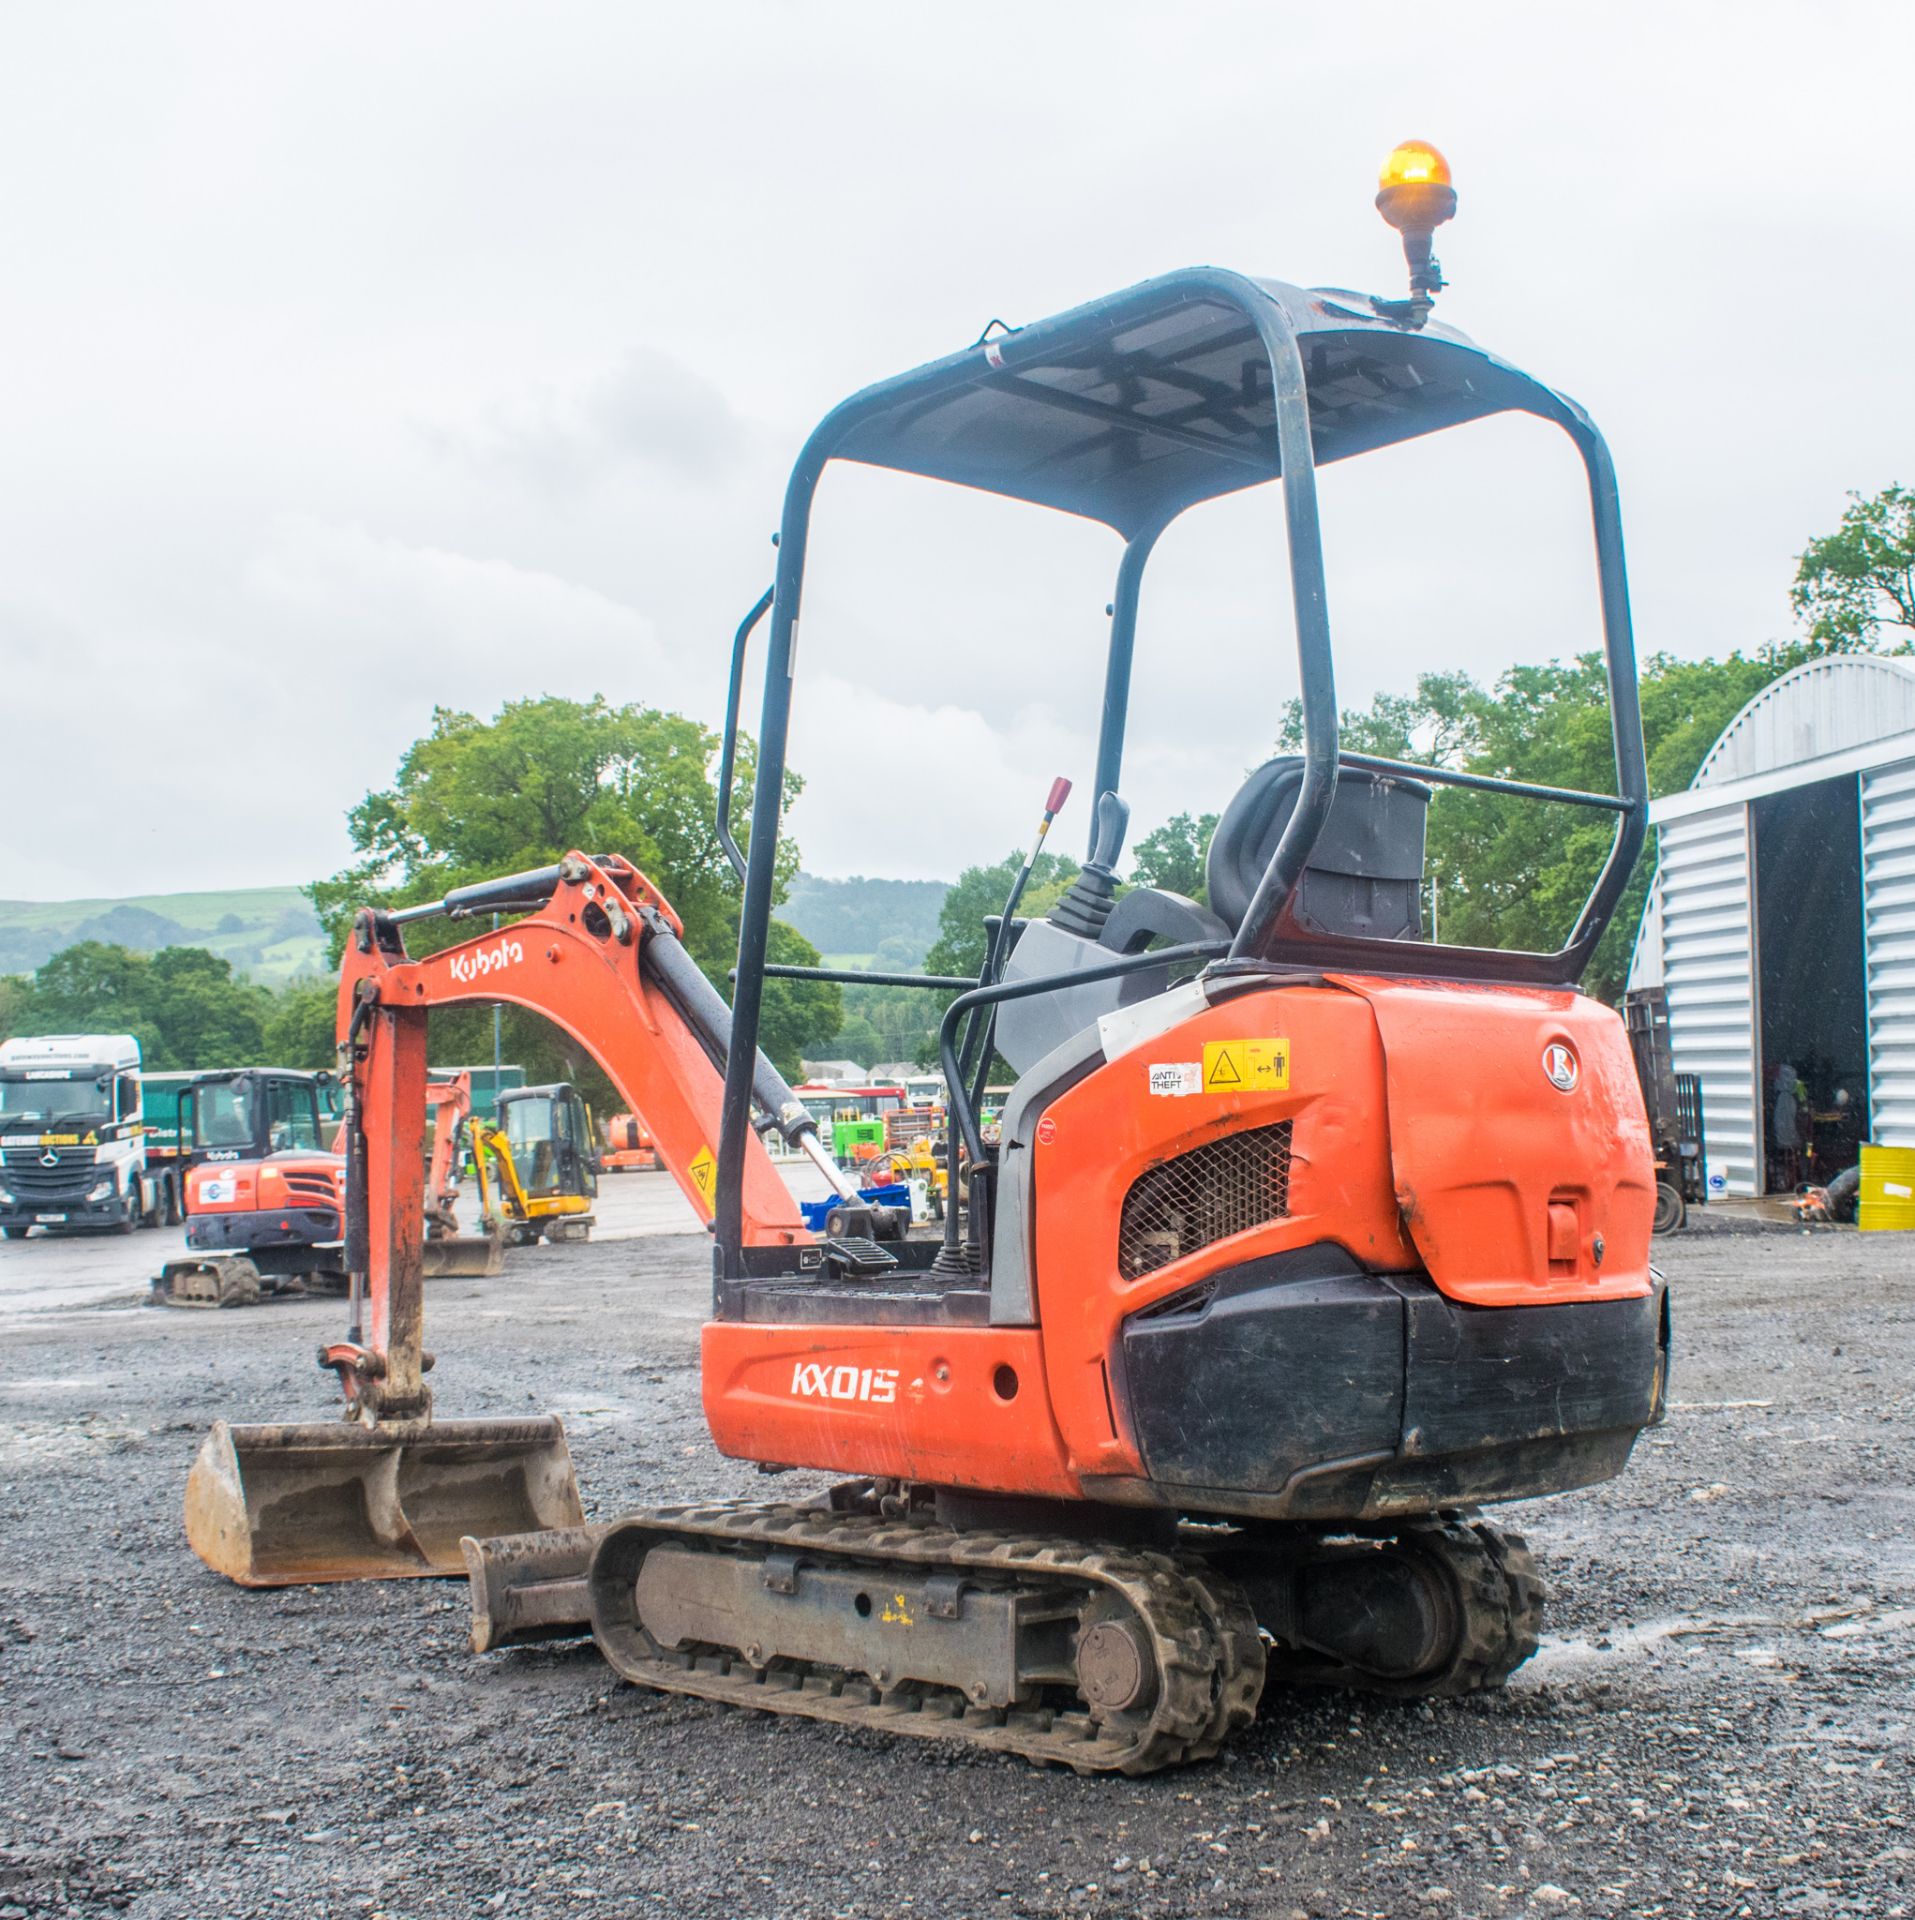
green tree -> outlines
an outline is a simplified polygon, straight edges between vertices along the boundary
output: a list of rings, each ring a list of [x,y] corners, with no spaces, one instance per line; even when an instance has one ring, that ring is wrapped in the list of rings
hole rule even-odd
[[[1347,748],[1540,784],[1613,792],[1616,775],[1603,659],[1593,652],[1574,659],[1510,668],[1488,690],[1462,674],[1424,675],[1412,696],[1389,694],[1340,720],[1340,743]],[[1565,940],[1612,844],[1614,820],[1585,809],[1452,788],[1438,788],[1429,812],[1427,870],[1435,882],[1438,928],[1444,943],[1553,950]],[[1646,755],[1652,796],[1686,788],[1722,728],[1762,687],[1815,650],[1800,643],[1694,662],[1659,654],[1642,663],[1640,681]],[[1619,998],[1654,862],[1653,847],[1638,861],[1620,906],[1586,974],[1586,986],[1601,998]],[[1300,716],[1293,707],[1278,745],[1292,751],[1299,742]]]
[[[309,1071],[328,1070],[336,1066],[336,1012],[338,989],[333,980],[294,981],[278,993],[264,1027],[264,1052],[270,1064]]]
[[[234,974],[229,962],[201,948],[168,947],[151,956],[108,943],[88,940],[54,954],[14,996],[13,1032],[129,1032],[140,1042],[143,1064],[151,1070],[187,1070],[263,1063],[265,1022],[274,1005],[269,991]]]
[[[1894,484],[1870,498],[1852,492],[1836,532],[1813,539],[1800,556],[1790,598],[1795,612],[1806,624],[1813,647],[1822,652],[1877,650],[1905,654],[1915,649],[1915,494]],[[1884,645],[1884,626],[1898,630]]]
[[[868,1019],[861,1015],[847,1015],[834,1044],[836,1056],[854,1061],[862,1067],[868,1069],[879,1062],[894,1057],[885,1051],[884,1037]]]
[[[1205,864],[1209,844],[1220,817],[1213,813],[1196,816],[1183,812],[1139,840],[1133,851],[1133,882],[1177,893],[1207,904]]]
[[[929,1062],[934,1050],[937,1021],[949,997],[914,988],[854,985],[844,988],[845,1024],[835,1044],[835,1051],[868,1067],[883,1062]]]
[[[1016,852],[994,865],[967,868],[945,896],[940,911],[938,937],[925,957],[924,970],[932,974],[976,978],[981,974],[987,955],[986,916],[1000,915],[1026,855]],[[1040,852],[1018,910],[1018,918],[1029,920],[1042,917],[1075,879],[1079,868],[1069,857]],[[919,994],[925,1021],[915,1058],[922,1067],[937,1066],[936,1034],[938,1025],[955,992]],[[1001,1063],[992,1070],[994,1079],[1002,1072]]]
[[[356,862],[306,890],[339,952],[358,907],[418,904],[465,884],[551,863],[571,849],[627,856],[660,887],[684,923],[687,949],[724,992],[736,952],[739,889],[715,827],[717,735],[683,716],[641,707],[547,696],[508,703],[490,721],[448,709],[435,709],[431,731],[406,751],[392,787],[369,794],[347,817]],[[799,1054],[819,1052],[835,1035],[842,1008],[836,989],[811,983],[767,983],[761,1042],[783,1071],[796,1072]],[[586,1078],[601,1102],[610,1095],[574,1042],[540,1019],[508,1009],[504,1019],[507,1055],[535,1078]],[[433,1054],[448,1065],[492,1057],[490,1011],[458,1009],[433,1015]],[[472,935],[470,923],[425,922],[407,929],[408,950],[422,955]],[[731,831],[748,846],[748,809],[756,758],[748,741],[741,743]],[[788,964],[817,964],[818,954],[802,937],[774,925],[772,958]],[[796,848],[780,845],[776,899],[797,868]]]
[[[19,976],[0,976],[0,1041],[23,1031],[21,1023],[26,1014],[31,990],[28,982]]]
[[[163,1034],[168,1055],[177,1063],[190,1068],[215,1064],[258,1063],[264,1059],[264,1025],[273,1005],[269,991],[235,975],[229,962],[199,948],[175,947],[163,949],[152,957],[146,977],[148,1015]]]
[[[791,1082],[801,1077],[803,1056],[821,1057],[827,1044],[834,1045],[844,1021],[843,988],[831,982],[768,981],[764,995],[759,1038],[760,1048]],[[766,957],[772,964],[816,967],[822,963],[818,949],[794,929],[779,920],[771,922]]]
[[[938,936],[925,957],[924,970],[931,974],[978,977],[986,960],[986,916],[1000,915],[1025,854],[1014,853],[994,865],[967,868],[945,896],[939,913]],[[1077,864],[1065,856],[1041,852],[1019,909],[1019,918],[1039,918],[1077,876]]]
[[[27,1034],[70,1032],[128,1032],[139,1042],[144,1065],[162,1070],[180,1066],[147,1010],[150,958],[110,943],[86,940],[55,954],[37,969],[23,998],[16,1031]]]

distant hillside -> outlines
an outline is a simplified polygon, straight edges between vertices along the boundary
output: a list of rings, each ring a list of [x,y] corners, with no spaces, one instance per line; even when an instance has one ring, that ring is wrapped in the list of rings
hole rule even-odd
[[[937,936],[938,916],[950,883],[870,878],[826,879],[800,872],[778,914],[828,956],[900,969],[917,967]]]
[[[210,892],[57,902],[0,901],[0,974],[31,972],[58,951],[83,940],[100,940],[147,952],[173,945],[203,946],[229,961],[237,971],[276,986],[298,975],[326,972],[326,942],[302,892],[291,886]]]

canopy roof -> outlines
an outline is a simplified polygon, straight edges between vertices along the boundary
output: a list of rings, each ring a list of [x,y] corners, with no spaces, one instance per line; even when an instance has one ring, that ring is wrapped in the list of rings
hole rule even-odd
[[[1576,410],[1560,396],[1439,322],[1414,332],[1382,315],[1367,295],[1295,287],[1201,267],[1174,273],[1010,333],[866,390],[836,411],[820,429],[822,454],[956,482],[1104,521],[1128,536],[1194,504],[1280,475],[1271,358],[1258,320],[1294,330],[1303,362],[1315,459],[1319,465],[1497,412],[1520,409],[1563,421]]]

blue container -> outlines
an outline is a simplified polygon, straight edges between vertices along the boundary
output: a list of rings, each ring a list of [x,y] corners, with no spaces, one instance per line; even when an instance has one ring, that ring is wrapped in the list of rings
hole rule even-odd
[[[881,1205],[910,1212],[910,1190],[903,1182],[860,1189],[859,1199],[863,1204],[876,1206]],[[844,1203],[840,1196],[833,1195],[821,1201],[802,1201],[798,1202],[803,1222],[810,1232],[822,1234],[825,1230],[825,1221],[830,1211]]]

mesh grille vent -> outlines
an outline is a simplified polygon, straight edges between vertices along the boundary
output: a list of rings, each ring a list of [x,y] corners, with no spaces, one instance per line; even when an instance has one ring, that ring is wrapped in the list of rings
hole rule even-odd
[[[1136,1279],[1215,1242],[1287,1215],[1292,1123],[1287,1121],[1231,1134],[1145,1170],[1132,1185],[1122,1206],[1119,1234],[1119,1271],[1124,1279]]]

